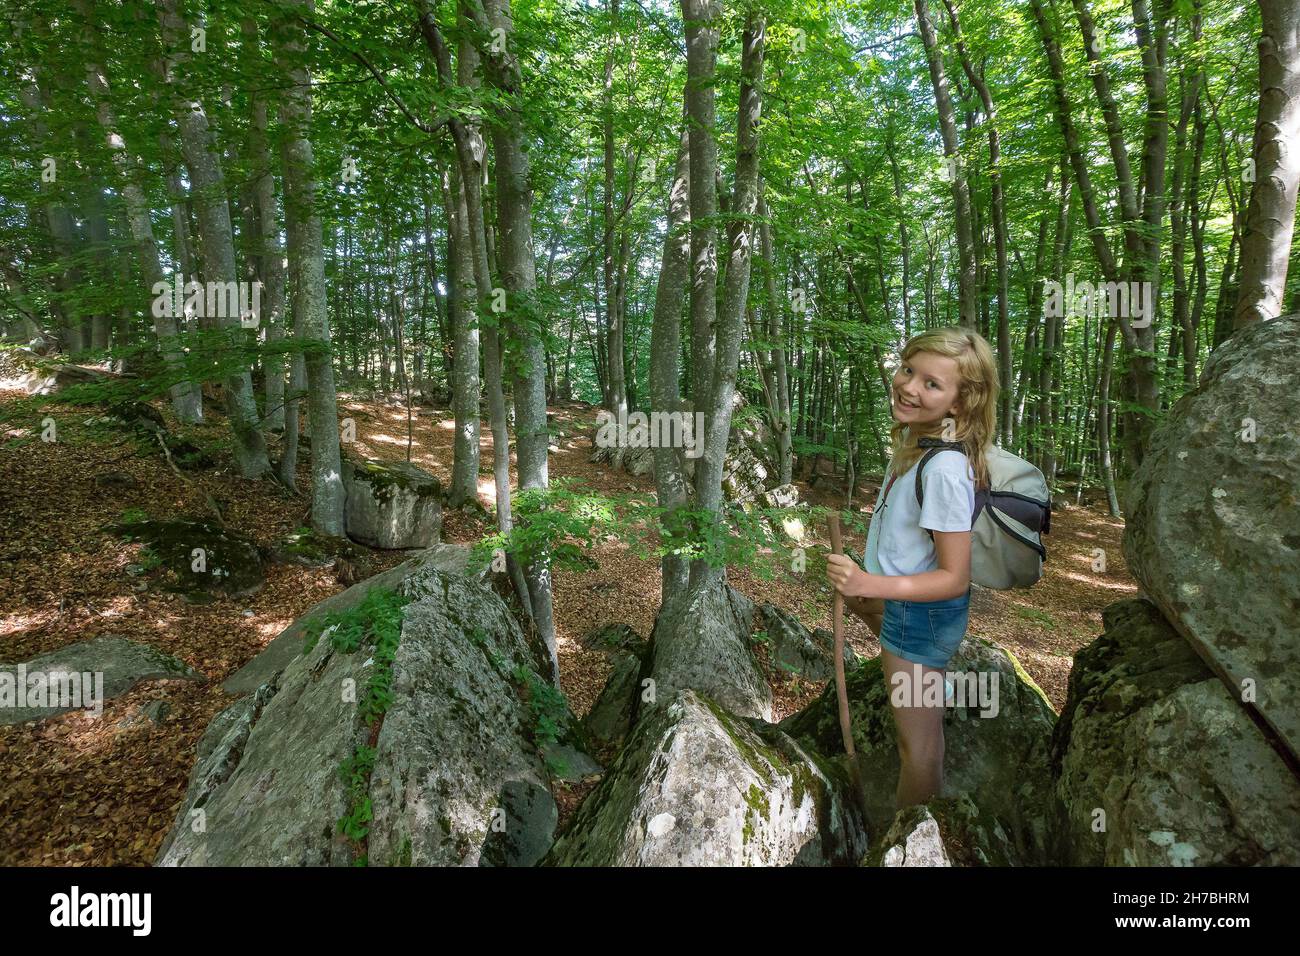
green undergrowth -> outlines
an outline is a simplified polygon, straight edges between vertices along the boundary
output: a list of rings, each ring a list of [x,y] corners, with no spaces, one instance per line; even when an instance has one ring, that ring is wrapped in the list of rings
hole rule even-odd
[[[568,712],[564,695],[560,690],[525,666],[519,664],[512,673],[517,685],[527,688],[527,702],[533,722],[534,741],[538,746],[558,744],[565,734]],[[566,776],[569,769],[564,759],[551,755],[546,761],[548,770],[555,776]]]
[[[309,653],[326,633],[334,651],[351,654],[364,647],[372,647],[373,668],[363,696],[358,702],[359,714],[371,731],[370,740],[375,741],[384,715],[392,703],[393,666],[401,634],[404,607],[410,599],[389,589],[371,588],[360,603],[344,611],[330,613],[306,627],[303,654]],[[365,866],[368,860],[364,849],[372,816],[372,809],[368,791],[376,754],[374,747],[360,743],[353,754],[343,761],[339,768],[339,774],[347,788],[347,806],[335,828],[361,851],[354,865]]]
[[[541,677],[526,665],[518,664],[511,670],[507,669],[508,662],[490,643],[485,628],[477,625],[469,634],[470,639],[481,647],[498,674],[509,678],[528,707],[531,718],[531,735],[534,743],[541,751],[547,746],[554,746],[574,735],[574,730],[569,723],[570,710],[563,692]],[[564,777],[569,771],[568,762],[555,755],[548,755],[545,761],[548,770],[553,776]]]
[[[799,521],[805,529],[823,529],[833,509],[822,506],[763,507],[726,503],[720,513],[701,508],[659,506],[648,499],[654,497],[644,490],[624,493],[595,490],[573,477],[554,478],[546,489],[527,488],[511,494],[514,523],[510,531],[487,534],[472,545],[470,570],[504,570],[498,560],[504,552],[525,567],[543,558],[553,571],[562,569],[580,572],[597,568],[596,550],[605,542],[617,541],[639,559],[657,562],[668,553],[686,560],[703,560],[713,568],[742,566],[761,579],[796,582],[824,573],[826,547],[796,541],[780,530],[786,521]],[[846,538],[865,537],[867,526],[860,512],[835,510]]]

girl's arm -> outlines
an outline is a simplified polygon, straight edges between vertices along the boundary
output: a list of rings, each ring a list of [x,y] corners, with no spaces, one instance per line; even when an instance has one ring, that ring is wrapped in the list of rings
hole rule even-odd
[[[828,555],[827,572],[832,584],[846,597],[876,598],[899,601],[934,601],[954,598],[964,594],[970,584],[970,531],[948,532],[934,531],[934,539],[939,569],[914,575],[876,575],[861,569],[851,559],[841,555]]]

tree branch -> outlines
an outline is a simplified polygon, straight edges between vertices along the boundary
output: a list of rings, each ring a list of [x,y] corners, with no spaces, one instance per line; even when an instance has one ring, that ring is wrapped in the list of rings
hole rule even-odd
[[[392,90],[387,83],[382,73],[361,54],[349,48],[331,29],[299,14],[297,18],[308,28],[320,33],[332,41],[370,72],[386,94],[412,124],[426,134],[435,134],[449,122],[447,118],[440,118],[431,125],[418,119]]]

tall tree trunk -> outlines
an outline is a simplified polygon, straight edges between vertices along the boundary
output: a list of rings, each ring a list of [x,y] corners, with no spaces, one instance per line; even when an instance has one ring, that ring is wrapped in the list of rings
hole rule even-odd
[[[459,166],[453,163],[450,175],[450,203],[447,211],[449,248],[448,267],[449,279],[448,288],[453,340],[452,391],[455,426],[453,476],[449,502],[452,507],[460,507],[466,502],[477,502],[477,487],[480,456],[480,427],[479,332],[476,313],[479,297],[474,281],[473,250],[469,232],[469,213]]]
[[[1259,44],[1260,99],[1253,146],[1255,177],[1242,237],[1240,294],[1233,319],[1234,331],[1252,322],[1273,319],[1282,313],[1300,180],[1300,45],[1300,7],[1292,0],[1258,0],[1263,22]]]
[[[1142,462],[1159,408],[1159,385],[1155,355],[1155,314],[1161,283],[1161,234],[1167,202],[1165,179],[1169,130],[1165,64],[1168,32],[1167,21],[1170,0],[1157,0],[1154,17],[1148,0],[1132,0],[1134,22],[1143,64],[1143,80],[1147,95],[1142,158],[1142,210],[1140,235],[1132,244],[1142,250],[1130,273],[1132,283],[1151,282],[1151,292],[1147,305],[1146,324],[1139,326],[1131,323],[1138,345],[1127,358],[1131,379],[1130,394],[1136,403],[1131,413],[1131,433],[1126,427],[1127,449],[1133,468]]]
[[[234,284],[238,280],[229,205],[221,166],[212,141],[207,117],[201,101],[181,90],[171,71],[187,58],[188,24],[179,16],[177,0],[155,0],[165,45],[172,56],[166,74],[173,93],[174,112],[180,132],[182,150],[194,195],[206,281]],[[266,447],[259,424],[249,369],[236,366],[225,375],[222,383],[227,414],[235,440],[235,454],[242,476],[250,478],[261,476],[270,470]],[[233,337],[243,335],[238,315],[221,316],[220,325]]]
[[[312,485],[312,528],[324,534],[341,537],[345,534],[344,515],[345,492],[341,472],[337,403],[325,284],[322,222],[317,208],[314,154],[311,139],[311,80],[305,59],[304,29],[298,21],[287,16],[276,22],[275,53],[286,83],[280,106],[280,117],[284,130],[282,161],[290,267],[294,271],[295,335],[304,347],[311,443]],[[286,0],[286,12],[297,8],[306,14],[312,11],[312,0]]]
[[[721,12],[721,0],[682,0],[687,52],[686,105],[689,121],[691,250],[692,273],[690,295],[691,332],[690,367],[691,395],[694,412],[708,416],[713,362],[713,339],[717,313],[716,289],[718,272],[715,221],[718,209],[716,182],[717,161],[715,92],[713,86],[719,36],[717,21]]]
[[[904,336],[905,340],[911,336],[910,282],[910,238],[903,206],[903,197],[900,168],[897,159],[893,124],[894,112],[890,111],[886,117],[886,130],[885,135],[886,151],[890,162],[893,190],[896,206],[902,263],[901,284],[901,294]]]
[[[732,410],[752,260],[753,230],[752,221],[757,202],[759,169],[758,124],[761,115],[765,17],[752,9],[747,16],[742,42],[741,82],[736,130],[735,192],[730,211],[733,224],[729,229],[729,251],[722,304],[717,316],[717,334],[711,374],[701,380],[708,383],[704,448],[695,470],[696,502],[700,509],[720,517],[722,508],[722,478],[731,424]],[[712,568],[703,558],[692,562],[689,587],[694,588],[724,578],[724,568]],[[706,8],[697,0],[683,0],[683,13],[687,20],[713,21],[717,8]],[[694,201],[697,181],[694,159],[697,139],[712,141],[708,135],[695,137],[693,124],[690,144],[692,156],[692,221],[695,217]],[[696,286],[691,295],[702,292],[697,262]],[[698,170],[711,175],[715,170]]]
[[[284,431],[285,359],[275,352],[275,345],[283,339],[285,318],[285,252],[280,244],[279,218],[275,198],[275,182],[268,143],[268,97],[260,88],[251,91],[250,116],[247,153],[252,169],[251,185],[253,216],[257,236],[256,253],[258,278],[265,284],[266,302],[260,323],[265,331],[265,340],[272,348],[264,358],[265,378],[264,388],[266,413],[263,426],[268,430]],[[241,27],[244,49],[252,67],[260,67],[261,62],[257,23],[253,18],[244,19]]]
[[[1187,132],[1200,92],[1199,87],[1201,76],[1199,68],[1185,66],[1181,72],[1179,118],[1175,133],[1174,170],[1170,193],[1171,245],[1171,261],[1174,279],[1173,308],[1174,313],[1170,336],[1168,379],[1173,380],[1173,364],[1191,336],[1190,298],[1186,275],[1185,248],[1189,221],[1196,220],[1195,187],[1199,174],[1200,154],[1194,147],[1189,157],[1187,147]],[[1192,45],[1199,45],[1201,34],[1199,4],[1190,26]],[[1184,384],[1194,381],[1194,376],[1189,380],[1185,369]],[[1195,357],[1194,350],[1190,361],[1194,369]],[[1185,191],[1185,178],[1191,178]]]
[[[506,101],[492,129],[499,237],[498,256],[514,341],[519,343],[518,361],[514,363],[513,385],[520,490],[547,489],[549,438],[545,400],[545,354],[536,312],[536,274],[531,219],[533,194],[530,179],[530,160],[524,148],[521,109],[522,80],[520,64],[514,49],[514,27],[509,0],[485,0],[481,8],[469,2],[464,7],[483,39],[494,34],[502,40],[478,50],[489,80]],[[525,570],[535,624],[551,655],[554,683],[559,684],[559,669],[553,618],[549,549],[543,545]]]
[[[126,209],[128,224],[145,286],[152,291],[156,283],[168,287],[152,228],[150,205],[140,182],[142,171],[131,155],[120,131],[117,117],[111,101],[108,77],[102,59],[86,62],[87,82],[113,163],[121,178],[121,192]],[[177,336],[177,317],[165,314],[153,316],[154,330],[166,369],[174,381],[169,390],[173,410],[180,422],[195,423],[202,420],[201,393],[197,385],[186,376],[183,355]],[[76,8],[86,27],[88,49],[99,53],[94,25],[95,13],[93,0],[78,0]]]
[[[49,307],[54,320],[60,347],[66,353],[80,350],[80,316],[73,313],[68,294],[80,284],[80,270],[70,263],[77,243],[72,214],[57,197],[57,184],[47,183],[42,176],[39,188],[42,196],[40,203],[59,267],[48,281],[47,287]],[[41,84],[38,67],[33,63],[19,92],[20,99],[27,112],[35,134],[34,138],[40,149],[50,149],[50,132],[43,118],[47,108],[47,95]],[[17,19],[17,33],[21,36],[27,26],[22,16]],[[37,19],[34,29],[39,35],[49,28]]]
[[[1104,483],[1110,515],[1118,519],[1122,514],[1118,499],[1111,458],[1111,440],[1110,391],[1117,324],[1116,319],[1110,318],[1107,323],[1106,335],[1099,386],[1099,399],[1097,420],[1099,457],[1099,471]]]
[[[604,338],[607,357],[606,407],[621,421],[627,414],[626,383],[623,357],[624,343],[624,324],[617,278],[619,269],[615,259],[615,172],[613,118],[613,73],[616,41],[619,34],[619,0],[608,0],[607,7],[610,19],[604,70],[603,115],[603,168],[604,174],[603,209],[603,271],[608,335]]]
[[[951,177],[959,263],[959,307],[960,325],[975,330],[978,320],[978,281],[972,221],[971,198],[964,165],[960,158],[960,147],[955,116],[943,62],[943,58],[929,11],[927,0],[914,0],[919,32],[924,45],[934,92],[942,139]]]
[[[681,401],[678,363],[681,350],[681,322],[682,308],[690,275],[690,179],[688,119],[684,117],[672,183],[669,193],[668,220],[657,287],[651,336],[650,381],[651,412],[679,414]],[[683,507],[688,503],[683,451],[657,442],[653,450],[658,506],[665,509],[662,533],[666,544],[685,534],[683,522],[674,510]],[[661,558],[661,602],[665,603],[687,585],[689,573],[688,563],[677,554],[668,553]],[[698,443],[703,437],[695,434],[694,439]]]
[[[780,485],[791,483],[793,461],[789,379],[786,361],[782,300],[778,297],[776,281],[776,267],[770,220],[770,211],[762,196],[761,183],[758,204],[760,253],[764,261],[765,303],[763,314],[766,321],[766,336],[771,348],[769,363],[772,370],[772,401],[775,413],[772,425],[777,443],[777,454]]]
[[[493,283],[481,189],[486,148],[478,126],[452,118],[449,122],[466,197],[475,286],[479,296],[477,314],[483,317],[490,315],[487,306]],[[483,374],[485,379],[493,441],[493,462],[498,531],[509,534],[513,524],[510,491],[510,459],[499,330],[496,319],[482,321]],[[475,87],[478,55],[463,29],[458,51],[455,81],[452,73],[450,51],[427,0],[414,0],[419,19],[418,25],[426,44],[434,55],[440,82],[448,91],[456,85]],[[514,555],[506,553],[507,568],[524,613],[531,619],[534,613],[528,584]],[[458,26],[465,27],[468,21],[462,9],[458,16]]]
[[[1198,348],[1198,334],[1207,293],[1207,270],[1205,253],[1204,230],[1205,217],[1201,212],[1200,192],[1202,179],[1201,174],[1206,128],[1199,96],[1193,108],[1194,116],[1193,155],[1188,204],[1192,238],[1195,290],[1187,324],[1183,327],[1183,372],[1185,391],[1195,386],[1197,378]],[[1202,69],[1200,87],[1206,82]],[[1207,202],[1204,207],[1208,213],[1211,203]]]
[[[964,71],[972,84],[978,91],[987,120],[990,157],[991,200],[996,252],[998,293],[997,357],[1001,389],[1000,430],[1003,445],[1010,445],[1012,440],[1012,404],[1014,393],[1010,386],[1012,378],[1012,352],[1009,319],[1009,279],[1007,255],[1008,238],[1002,175],[1000,140],[997,114],[989,89],[982,72],[977,73],[973,68],[963,42],[960,24],[953,0],[944,0],[950,19],[954,38]]]

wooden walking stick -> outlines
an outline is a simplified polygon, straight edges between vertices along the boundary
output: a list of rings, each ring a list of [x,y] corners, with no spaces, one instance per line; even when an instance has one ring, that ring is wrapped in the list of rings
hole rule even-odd
[[[844,629],[844,597],[836,587],[833,592],[834,669],[837,691],[839,723],[848,760],[851,780],[862,815],[864,828],[867,820],[867,809],[866,794],[852,737],[843,656],[845,640]],[[839,515],[833,512],[828,517],[832,554],[843,555]]]

